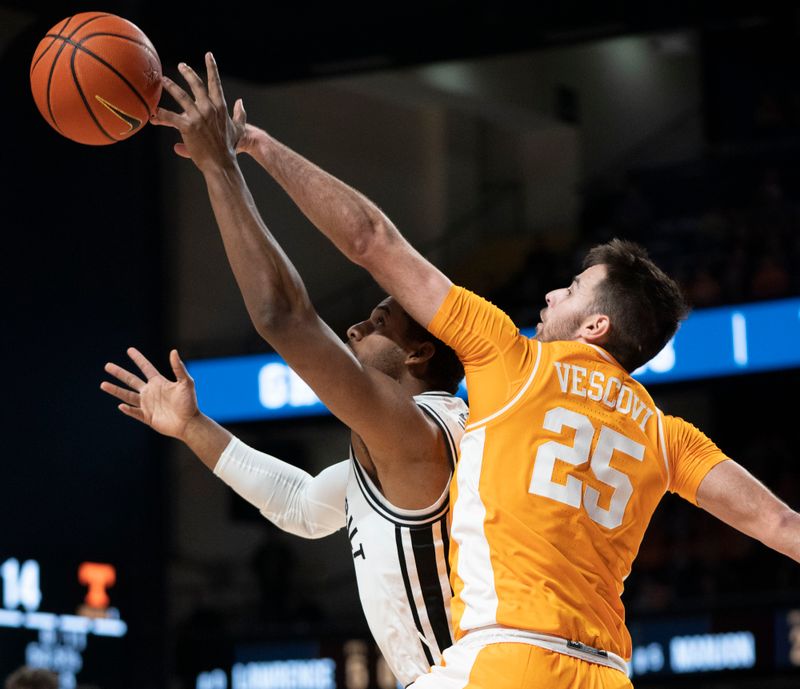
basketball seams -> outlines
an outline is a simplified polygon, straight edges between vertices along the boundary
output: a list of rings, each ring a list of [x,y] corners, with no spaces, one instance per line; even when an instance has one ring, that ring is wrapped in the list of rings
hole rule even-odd
[[[134,24],[123,17],[110,13],[75,13],[63,19],[42,38],[30,68],[30,80],[36,101],[49,123],[64,136],[82,143],[99,144],[121,141],[147,121],[161,90],[161,66],[158,54],[150,39]],[[132,130],[117,134],[106,110],[127,124]],[[62,59],[64,51],[70,52],[69,59]]]
[[[34,70],[41,60],[55,43],[57,38],[61,37],[60,35],[67,27],[74,16],[69,16],[66,20],[63,26],[58,31],[60,32],[56,35],[51,34],[47,34],[42,38],[50,38],[54,39],[50,43],[35,60],[30,69],[30,74],[32,74]]]
[[[99,19],[111,16],[110,14],[105,13],[101,14],[97,14],[88,18],[77,26],[74,29],[67,37],[61,34],[67,27],[72,19],[80,15],[74,15],[68,18],[64,26],[59,30],[58,34],[46,34],[45,38],[50,37],[54,38],[53,43],[59,38],[66,43],[70,43],[74,46],[74,42],[70,40],[75,34],[90,23]]]
[[[77,53],[77,45],[76,48],[73,52],[70,64],[73,80],[81,99],[83,102],[90,116],[100,131],[110,140],[115,142],[119,140],[109,134],[102,125],[93,111],[84,93],[76,73],[75,66],[75,57]],[[75,44],[70,41],[74,47]]]
[[[67,44],[65,41],[60,47],[50,66],[50,70],[48,76],[46,92],[47,98],[47,104],[48,112],[53,123],[57,130],[63,133],[57,122],[52,108],[51,93],[52,80],[56,65],[64,50]]]
[[[108,36],[118,38],[132,42],[148,50],[148,52],[152,53],[154,57],[157,57],[151,42],[147,41],[139,40],[133,37],[121,34],[110,32],[95,32],[80,39],[76,45],[82,48],[82,44],[89,39],[98,36]]]
[[[47,79],[46,91],[47,110],[53,125],[59,132],[63,133],[56,120],[52,106],[51,94],[52,80],[56,65],[68,43],[72,43],[68,38],[60,35],[62,31],[66,30],[70,23],[77,15],[72,15],[66,19],[65,23],[59,30],[59,34],[46,34],[45,38],[52,37],[53,39],[51,46],[55,43],[58,38],[62,38],[62,43],[51,64]],[[110,16],[110,14],[98,14],[88,18],[77,26],[70,35],[71,36],[88,24],[100,18]],[[39,58],[41,59],[50,47],[49,45]],[[36,64],[30,69],[32,74]]]
[[[64,36],[60,34],[47,34],[42,38],[54,38],[50,45],[59,39],[77,48],[84,49],[82,44],[90,38],[101,36],[106,36],[123,39],[136,44],[150,52],[154,58],[159,58],[150,42],[141,41],[127,35],[108,32],[96,32],[82,38],[77,42],[71,39],[71,36]],[[49,47],[37,59],[36,63],[41,58]]]
[[[145,49],[160,64],[160,60],[151,42],[147,39],[143,40],[139,40],[132,37],[111,32],[97,32],[82,38],[76,46],[79,49],[84,50],[89,54],[94,56],[99,60],[103,61],[82,44],[90,39],[98,36],[109,37],[120,39],[127,41]],[[146,99],[139,91],[125,76],[120,73],[109,63],[103,62],[108,68],[115,72],[140,100],[145,107],[145,111],[149,114],[150,110]]]
[[[101,14],[97,14],[93,16],[88,18],[83,22],[75,28],[69,36],[62,38],[69,39],[73,36],[81,29],[90,23],[99,19],[112,16],[106,12]]]
[[[78,43],[66,37],[62,37],[66,44],[72,45],[74,48],[73,54],[79,50],[95,59],[110,70],[121,79],[141,102],[148,114],[150,109],[145,98],[139,92],[133,84],[129,81],[127,77],[118,70],[110,63],[100,56],[88,48]],[[72,74],[75,76],[74,69]]]

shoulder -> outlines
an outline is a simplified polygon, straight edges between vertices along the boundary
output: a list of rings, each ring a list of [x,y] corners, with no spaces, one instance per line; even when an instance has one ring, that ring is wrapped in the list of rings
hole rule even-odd
[[[468,408],[463,399],[446,392],[428,392],[415,396],[415,401],[422,410],[434,421],[445,440],[450,457],[451,465],[454,465],[458,452],[458,447],[465,428],[469,412]]]
[[[450,393],[442,391],[432,391],[419,394],[414,397],[414,400],[419,407],[426,411],[434,413],[439,416],[458,421],[463,428],[469,411],[466,403],[462,398]]]

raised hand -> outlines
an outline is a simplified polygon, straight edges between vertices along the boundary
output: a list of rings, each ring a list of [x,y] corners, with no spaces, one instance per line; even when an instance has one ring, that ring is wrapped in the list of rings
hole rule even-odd
[[[166,379],[147,358],[136,349],[131,347],[126,351],[145,379],[113,363],[106,363],[105,371],[127,387],[123,387],[103,380],[100,387],[103,391],[122,401],[117,408],[125,414],[144,423],[163,435],[183,439],[187,426],[199,413],[196,396],[194,382],[176,350],[170,351],[170,365],[177,380],[173,381]]]
[[[246,126],[246,116],[241,99],[235,101],[233,116],[229,116],[219,73],[213,56],[209,51],[205,57],[207,72],[207,86],[192,68],[183,62],[177,66],[191,90],[191,95],[168,77],[163,76],[163,87],[177,102],[184,112],[175,112],[159,107],[151,120],[153,124],[177,128],[183,141],[175,145],[175,152],[184,157],[191,158],[201,171],[209,166],[223,164],[235,158],[237,149],[247,139]]]

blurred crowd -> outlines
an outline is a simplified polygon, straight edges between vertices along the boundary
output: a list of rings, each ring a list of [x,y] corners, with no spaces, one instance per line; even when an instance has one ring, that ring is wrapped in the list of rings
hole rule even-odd
[[[522,325],[535,322],[535,310],[543,306],[543,295],[550,289],[568,284],[573,274],[581,269],[576,263],[588,246],[616,236],[635,240],[646,246],[655,260],[679,281],[693,309],[787,297],[800,294],[800,182],[797,164],[791,161],[754,164],[749,159],[706,161],[629,173],[621,183],[605,189],[594,189],[587,193],[579,240],[567,251],[537,247],[522,270],[491,297]]]
[[[748,161],[724,161],[722,169],[709,168],[683,170],[672,176],[652,172],[630,180],[612,205],[610,217],[599,227],[604,233],[628,236],[645,244],[664,267],[679,280],[692,306],[696,308],[780,298],[800,293],[800,197],[791,168],[776,164],[754,169],[749,168]]]

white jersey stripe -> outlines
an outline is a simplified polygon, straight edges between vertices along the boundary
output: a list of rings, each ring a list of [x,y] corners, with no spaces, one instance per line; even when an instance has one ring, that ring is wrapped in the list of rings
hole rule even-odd
[[[465,431],[469,432],[483,426],[503,414],[516,404],[522,397],[529,387],[534,379],[541,359],[541,342],[535,341],[538,347],[536,358],[531,374],[526,382],[514,397],[505,405],[500,409],[487,417],[466,425]]]
[[[478,490],[482,465],[486,428],[466,432],[461,441],[461,455],[456,474],[458,498],[453,508],[451,531],[451,537],[458,545],[458,570],[464,585],[461,598],[465,606],[460,625],[462,630],[495,623],[498,600],[494,582],[494,575],[491,563],[489,546],[484,529],[486,511]]]
[[[667,486],[671,485],[671,475],[665,441],[665,436],[663,426],[663,416],[661,410],[657,408],[658,431],[659,443],[666,471]]]
[[[591,347],[606,361],[614,365],[619,365],[605,350],[598,346],[590,343],[585,343]]]
[[[450,612],[450,602],[452,595],[452,590],[449,577],[448,556],[448,542],[446,525],[443,519],[433,525],[432,533],[435,544],[442,543],[441,549],[437,547],[436,554],[436,565],[439,577],[440,586],[445,600],[449,623],[448,625],[452,635],[452,620]]]
[[[441,552],[437,547],[436,552],[436,568],[439,573],[439,583],[443,591],[446,591],[451,597],[454,591],[450,585],[450,570],[448,566],[448,559],[449,554],[448,549],[449,540],[447,537],[447,525],[444,518],[433,525],[433,540],[437,543],[442,543]],[[450,601],[448,597],[447,604],[447,612],[450,613]]]

